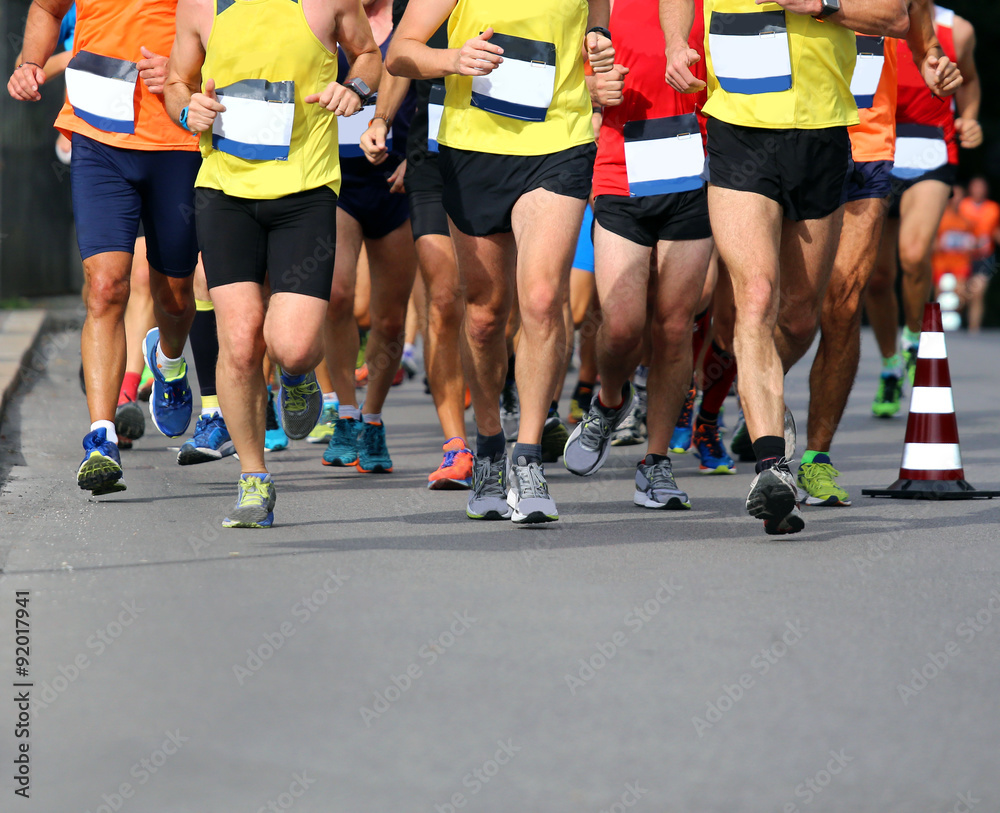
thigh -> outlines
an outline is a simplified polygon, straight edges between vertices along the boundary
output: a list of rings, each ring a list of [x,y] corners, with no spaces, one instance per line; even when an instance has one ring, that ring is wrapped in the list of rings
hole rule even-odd
[[[951,194],[951,187],[941,181],[935,180],[920,181],[905,191],[900,201],[900,214],[899,241],[900,245],[912,247],[913,251],[921,256],[929,256],[941,220]]]
[[[768,285],[776,303],[779,277],[779,257],[783,220],[781,205],[764,195],[717,187],[713,183],[708,190],[708,202],[711,224],[716,245],[729,273],[736,303],[744,303],[751,288]]]
[[[429,301],[434,301],[437,292],[453,292],[458,296],[459,288],[459,277],[454,248],[450,235],[443,235],[435,233],[427,233],[416,239],[415,246],[421,273]]]
[[[568,296],[568,277],[587,200],[556,193],[540,187],[523,195],[513,207],[512,224],[517,250],[517,290],[522,303],[529,301],[533,291],[541,289],[562,289]]]
[[[246,282],[258,285],[263,284],[267,268],[267,231],[254,215],[255,202],[231,197],[216,189],[199,188],[195,219],[207,284],[213,295],[216,287]]]
[[[844,207],[840,207],[834,213],[823,218],[793,222],[786,219],[782,230],[780,265],[780,282],[781,308],[783,312],[795,313],[798,308],[815,310],[826,290],[832,270],[843,223]]]
[[[336,251],[337,219],[337,196],[329,187],[321,187],[272,201],[261,201],[260,210],[268,230],[267,266],[272,294],[283,293],[299,294],[329,301]]]
[[[471,236],[463,232],[452,221],[451,228],[460,281],[465,294],[466,303],[470,306],[484,306],[505,314],[510,312],[513,305],[515,288],[514,283],[517,251],[512,234],[506,233],[483,236]]]
[[[657,247],[657,317],[662,321],[669,317],[691,319],[695,314],[701,299],[713,250],[713,242],[711,237],[693,240],[661,241]]]
[[[263,340],[262,332],[266,307],[265,292],[261,283],[243,281],[227,283],[212,289],[212,298],[216,316],[220,346],[221,350],[228,351],[241,349],[246,350]]]
[[[144,169],[142,181],[139,186],[142,199],[142,219],[147,241],[147,254],[151,267],[167,276],[186,277],[194,271],[197,261],[198,247],[195,223],[194,185],[201,163],[200,154],[186,151],[160,151],[147,153],[140,157]]]
[[[647,294],[650,282],[650,259],[653,251],[651,247],[633,241],[605,228],[599,220],[595,228],[595,278],[598,298],[606,322],[619,319],[641,323],[645,322]]]
[[[128,157],[124,152],[76,134],[71,167],[71,186],[73,209],[79,247],[83,261],[98,254],[117,252],[133,253],[139,226],[141,207],[141,198],[122,161]]]
[[[851,201],[845,206],[841,233],[830,283],[830,290],[837,289],[863,290],[867,285],[876,263],[889,203],[888,198],[865,198]]]
[[[344,210],[339,208],[336,213],[337,235],[337,245],[335,255],[331,297],[334,299],[354,301],[358,272],[358,266],[363,244],[363,237],[360,223]]]
[[[395,308],[405,312],[413,286],[416,270],[416,254],[411,230],[408,222],[404,222],[389,234],[379,239],[365,239],[365,245],[368,256],[371,281],[372,311],[381,314],[387,308]]]

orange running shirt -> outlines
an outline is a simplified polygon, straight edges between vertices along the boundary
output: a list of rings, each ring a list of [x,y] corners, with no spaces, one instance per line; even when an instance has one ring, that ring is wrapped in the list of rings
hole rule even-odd
[[[166,112],[162,95],[152,95],[130,66],[142,59],[141,46],[161,56],[169,56],[174,41],[176,0],[77,0],[77,19],[72,60],[67,70],[68,98],[54,125],[69,138],[75,132],[107,145],[136,150],[198,150],[198,141],[172,122]],[[74,98],[80,110],[75,109],[69,98]]]
[[[859,110],[860,123],[849,128],[852,147],[852,155],[855,162],[894,161],[895,151],[897,91],[897,51],[895,39],[859,35],[857,39],[859,56],[852,87]],[[863,87],[867,71],[861,70],[867,61],[878,59],[884,57],[881,73],[874,95],[870,95],[870,88]]]
[[[949,206],[942,217],[937,236],[937,241],[932,259],[933,277],[935,289],[944,274],[950,273],[960,280],[965,280],[969,277],[976,241],[975,229],[972,222]]]
[[[993,240],[993,234],[1000,225],[1000,204],[990,200],[986,200],[981,204],[977,204],[970,198],[966,198],[960,203],[959,211],[963,217],[973,224],[979,243],[979,249],[976,253],[976,258],[981,259],[991,257],[996,247]]]

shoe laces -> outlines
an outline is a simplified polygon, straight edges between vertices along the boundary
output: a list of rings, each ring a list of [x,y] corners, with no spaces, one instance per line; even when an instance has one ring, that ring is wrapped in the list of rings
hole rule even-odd
[[[451,450],[445,451],[442,463],[439,469],[447,469],[455,465],[458,454],[469,453],[468,449],[464,449]]]
[[[692,426],[694,404],[696,396],[696,389],[692,387],[689,390],[681,411],[677,424],[678,427],[689,428]]]
[[[518,495],[522,498],[529,498],[548,497],[548,487],[540,464],[536,462],[531,462],[524,465],[519,464],[512,467],[512,474],[516,478]]]
[[[241,479],[240,486],[239,507],[262,507],[266,504],[268,497],[268,490],[264,482],[258,477],[252,476]]]
[[[801,468],[805,471],[805,478],[811,482],[816,483],[826,483],[832,485],[836,485],[833,478],[841,476],[841,473],[830,463],[813,462],[808,464],[802,464]]]
[[[173,402],[182,402],[190,396],[190,393],[185,376],[180,378],[165,381],[163,385],[163,400],[167,402],[168,406],[180,405]]]
[[[878,396],[880,401],[889,402],[897,400],[901,389],[901,381],[899,377],[895,375],[886,375],[880,377],[880,384]]]
[[[677,485],[672,473],[672,467],[670,459],[664,459],[653,464],[646,468],[646,475],[652,488],[673,489],[677,489]]]
[[[598,404],[594,403],[584,419],[580,439],[581,444],[588,450],[595,451],[610,437],[613,431],[613,424],[607,415],[600,409]]]
[[[284,393],[284,403],[286,408],[290,411],[304,411],[306,408],[306,398],[314,395],[318,393],[319,389],[316,380],[309,378],[296,385],[290,386],[283,385]]]
[[[363,439],[366,455],[370,457],[380,457],[388,454],[385,436],[384,426],[375,424],[366,424],[364,428]]]
[[[725,452],[722,446],[718,428],[718,425],[702,424],[698,424],[696,428],[696,442],[705,446],[710,457],[717,458],[721,458],[725,456]]]
[[[473,479],[475,495],[479,497],[490,497],[505,498],[506,492],[503,482],[504,474],[502,461],[495,463],[488,458],[476,457],[474,463],[474,475]]]

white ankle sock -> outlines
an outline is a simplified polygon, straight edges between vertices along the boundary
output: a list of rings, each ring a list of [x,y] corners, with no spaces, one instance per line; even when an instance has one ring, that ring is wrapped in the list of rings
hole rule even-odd
[[[116,432],[114,423],[111,421],[103,420],[99,420],[92,423],[91,428],[91,432],[95,431],[100,428],[104,428],[106,431],[106,435],[108,440],[113,443],[118,444],[118,437]]]
[[[156,362],[162,375],[168,380],[178,377],[184,372],[184,361],[183,356],[175,359],[171,359],[164,354],[162,350],[162,344],[158,342],[156,353]]]
[[[358,406],[341,405],[339,412],[339,416],[342,418],[348,418],[356,420],[361,420],[361,411]]]
[[[382,412],[378,413],[366,413],[362,415],[364,423],[373,424],[382,424]]]

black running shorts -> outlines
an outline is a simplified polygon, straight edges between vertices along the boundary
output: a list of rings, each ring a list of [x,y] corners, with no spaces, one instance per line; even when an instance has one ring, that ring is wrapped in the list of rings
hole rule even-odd
[[[839,127],[809,130],[755,128],[729,124],[710,117],[707,126],[708,170],[710,183],[718,187],[759,194],[778,202],[789,220],[798,221],[825,218],[846,203],[848,182],[853,171],[851,148],[847,127]]]
[[[450,236],[448,218],[443,205],[443,195],[444,187],[438,154],[425,151],[411,151],[408,157],[405,179],[405,187],[409,199],[411,224],[414,240],[427,235],[437,235]]]
[[[697,240],[711,237],[712,233],[708,213],[706,188],[696,190],[660,195],[637,197],[610,195],[600,195],[594,201],[594,217],[602,228],[636,244],[652,248],[660,241],[676,241]]]
[[[927,181],[936,181],[946,184],[949,188],[957,183],[957,165],[947,164],[943,166],[912,178],[902,178],[893,176],[891,180],[892,186],[892,195],[890,203],[889,217],[897,219],[900,217],[900,201],[905,192],[919,183]]]
[[[266,274],[272,293],[291,292],[329,300],[333,275],[336,240],[337,195],[327,186],[276,199],[261,200],[232,197],[216,189],[196,188],[196,222],[199,242],[209,288],[240,282],[264,283]]]
[[[522,196],[540,187],[556,194],[583,200],[588,199],[591,190],[596,146],[592,143],[574,147],[555,153],[537,156],[520,156],[502,155],[440,147],[440,163],[444,186],[443,204],[448,215],[460,231],[471,236],[483,236],[512,231],[511,216],[514,206]]]

